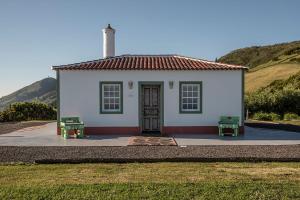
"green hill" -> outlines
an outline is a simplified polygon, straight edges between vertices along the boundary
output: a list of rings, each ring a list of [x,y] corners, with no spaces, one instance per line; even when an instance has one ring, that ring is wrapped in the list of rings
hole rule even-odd
[[[35,100],[43,102],[50,105],[55,105],[56,99],[56,79],[52,78],[46,78],[44,79],[43,79],[14,92],[11,94],[0,98],[0,110],[2,110],[6,107],[15,102],[30,102]]]
[[[300,71],[300,41],[296,41],[294,42],[286,43],[264,46],[257,46],[244,48],[235,50],[224,56],[217,61],[231,64],[235,64],[247,66],[249,67],[249,71],[246,73],[245,82],[246,92],[252,92],[257,90],[268,85],[274,81],[279,80],[286,79]]]
[[[256,46],[238,49],[233,51],[217,60],[220,62],[224,62],[224,63],[241,65],[249,67],[250,69],[269,62],[281,63],[283,61],[287,60],[293,63],[300,63],[300,57],[299,59],[300,51],[300,41],[293,41],[295,42],[284,43],[272,45],[262,46]]]

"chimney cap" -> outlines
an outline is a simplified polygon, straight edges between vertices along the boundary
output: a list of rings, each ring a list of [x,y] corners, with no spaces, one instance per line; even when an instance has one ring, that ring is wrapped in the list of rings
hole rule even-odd
[[[108,24],[106,29],[110,29],[115,30],[110,26],[112,25]]]

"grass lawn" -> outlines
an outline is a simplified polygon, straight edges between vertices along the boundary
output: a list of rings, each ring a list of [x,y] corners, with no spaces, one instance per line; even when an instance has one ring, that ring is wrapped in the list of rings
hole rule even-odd
[[[289,121],[281,120],[282,121],[278,121],[278,123],[289,124],[296,125],[300,126],[300,120],[293,120]]]
[[[0,199],[275,199],[300,199],[300,163],[143,163],[131,163],[129,164],[76,164],[30,165],[24,164],[4,165],[0,165]]]

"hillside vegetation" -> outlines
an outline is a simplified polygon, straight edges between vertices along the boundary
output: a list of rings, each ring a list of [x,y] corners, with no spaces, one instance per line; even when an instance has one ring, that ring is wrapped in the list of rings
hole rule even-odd
[[[56,79],[52,78],[49,77],[36,82],[12,93],[12,94],[0,98],[0,110],[3,110],[11,104],[15,103],[16,102],[28,102],[37,101],[42,102],[48,105],[56,106]]]
[[[218,61],[231,64],[236,64],[245,66],[249,67],[249,69],[245,76],[245,89],[246,93],[255,91],[260,88],[265,87],[271,83],[276,80],[286,79],[300,71],[300,41],[296,41],[294,42],[286,43],[264,46],[257,46],[238,49],[220,58]]]
[[[285,80],[276,80],[267,86],[261,88],[254,92],[247,94],[245,99],[246,107],[252,114],[260,112],[279,114],[281,117],[287,113],[294,113],[300,115],[300,71],[298,73],[292,76]]]
[[[280,65],[276,65],[264,68],[251,72],[246,73],[245,78],[245,90],[247,93],[250,92],[255,91],[270,84],[271,83],[276,80],[282,80],[286,79],[300,71],[300,64],[278,64]]]
[[[300,63],[300,58],[295,58],[300,55],[300,41],[296,41],[294,42],[277,44],[273,45],[263,46],[256,46],[239,49],[235,50],[217,60],[217,61],[226,63],[246,66],[250,68],[250,69],[269,62],[277,62],[278,65],[282,61],[284,61],[284,56],[288,56],[285,58],[292,62]]]

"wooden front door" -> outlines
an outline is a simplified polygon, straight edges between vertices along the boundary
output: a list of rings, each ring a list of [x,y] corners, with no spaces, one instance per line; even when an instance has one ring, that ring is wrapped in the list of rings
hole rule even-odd
[[[160,86],[158,85],[143,85],[142,88],[142,131],[145,132],[159,132],[160,130]]]

